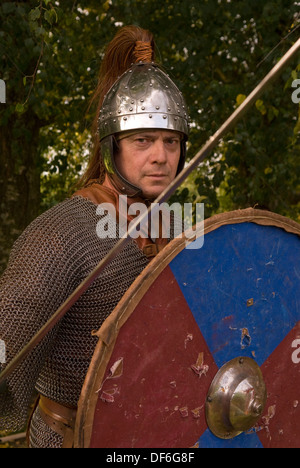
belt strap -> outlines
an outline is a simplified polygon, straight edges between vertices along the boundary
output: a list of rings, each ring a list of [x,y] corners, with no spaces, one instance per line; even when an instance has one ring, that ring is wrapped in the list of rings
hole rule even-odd
[[[71,448],[73,445],[73,441],[74,429],[76,418],[76,414],[77,410],[74,408],[70,408],[60,404],[41,395],[39,401],[39,409],[42,417],[45,423],[53,430],[58,434],[64,438],[63,444],[63,448]]]
[[[156,244],[148,244],[143,247],[143,253],[149,258],[156,256],[164,247],[164,245]]]

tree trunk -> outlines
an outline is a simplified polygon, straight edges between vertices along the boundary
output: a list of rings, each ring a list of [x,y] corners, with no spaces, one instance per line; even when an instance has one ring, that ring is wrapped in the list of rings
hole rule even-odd
[[[39,214],[40,202],[40,179],[41,165],[38,147],[38,140],[40,125],[39,121],[34,114],[27,112],[16,118],[15,112],[12,116],[9,123],[1,128],[0,139],[0,274],[2,273],[7,263],[9,253],[13,244],[16,239],[29,223]]]

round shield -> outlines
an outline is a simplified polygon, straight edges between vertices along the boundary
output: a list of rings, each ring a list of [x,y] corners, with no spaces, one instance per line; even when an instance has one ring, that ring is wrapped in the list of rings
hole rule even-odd
[[[176,238],[154,259],[133,284],[110,316],[96,334],[99,339],[85,382],[80,400],[75,430],[75,447],[133,448],[247,447],[298,447],[300,435],[300,251],[300,225],[282,216],[259,210],[248,209],[215,216],[205,221],[201,238],[196,230],[195,239],[188,243],[185,238]]]

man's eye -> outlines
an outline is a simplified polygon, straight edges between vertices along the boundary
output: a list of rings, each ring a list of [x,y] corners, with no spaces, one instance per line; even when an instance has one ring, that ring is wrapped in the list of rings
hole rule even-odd
[[[149,140],[145,138],[139,138],[135,140],[138,144],[144,144],[148,143]]]

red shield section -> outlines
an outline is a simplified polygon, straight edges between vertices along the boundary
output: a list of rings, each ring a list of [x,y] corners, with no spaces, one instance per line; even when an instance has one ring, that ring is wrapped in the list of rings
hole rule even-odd
[[[111,358],[99,392],[91,441],[91,447],[172,447],[178,445],[185,447],[191,447],[206,428],[204,413],[204,403],[209,384],[217,369],[201,333],[182,295],[171,271],[167,267],[147,292],[151,298],[151,302],[145,298],[138,305],[133,316],[130,317],[119,333],[118,341]],[[116,363],[120,363],[119,375],[115,377],[112,370]],[[152,303],[160,306],[153,308]]]

